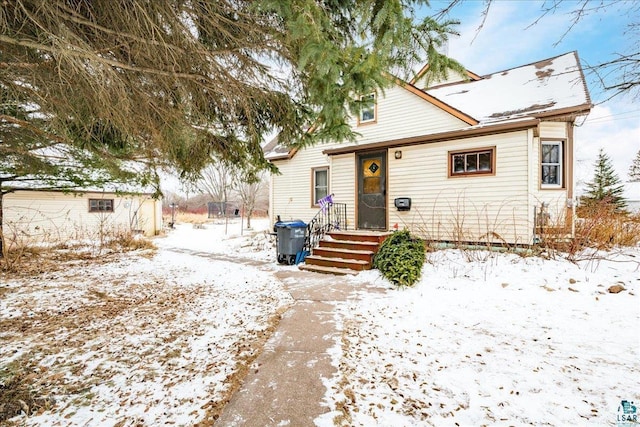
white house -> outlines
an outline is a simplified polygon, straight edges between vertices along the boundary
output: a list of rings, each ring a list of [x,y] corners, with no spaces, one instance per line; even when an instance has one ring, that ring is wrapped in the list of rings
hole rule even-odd
[[[371,101],[349,123],[358,134],[356,143],[330,143],[298,150],[288,150],[275,139],[265,147],[265,155],[282,173],[271,178],[270,213],[272,218],[310,220],[319,211],[318,199],[333,193],[333,201],[346,204],[348,228],[360,230],[389,230],[406,228],[430,240],[465,242],[507,242],[513,244],[530,244],[548,232],[571,234],[573,221],[575,153],[579,146],[573,131],[575,122],[589,113],[592,105],[577,53],[571,53],[483,76],[471,73],[434,84],[428,84],[428,66],[409,82],[396,79],[394,86],[383,93],[365,94],[361,99]]]
[[[162,216],[161,201],[151,197],[151,194],[141,193],[126,194],[111,192],[94,191],[72,192],[28,190],[24,189],[3,195],[3,233],[7,239],[28,242],[57,242],[69,239],[90,239],[106,235],[112,237],[115,233],[126,232],[140,233],[149,236],[157,235],[162,229]]]

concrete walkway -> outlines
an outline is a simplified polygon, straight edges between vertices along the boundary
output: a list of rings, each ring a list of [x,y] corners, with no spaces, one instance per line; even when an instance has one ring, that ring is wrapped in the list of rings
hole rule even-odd
[[[321,379],[332,377],[335,371],[331,364],[331,358],[327,351],[341,336],[336,327],[334,310],[335,302],[355,298],[356,287],[343,277],[294,270],[275,273],[295,300],[295,304],[285,313],[273,336],[268,340],[262,353],[255,361],[242,386],[225,408],[215,426],[263,427],[268,426],[314,426],[313,419],[330,410],[321,403],[326,390]],[[372,289],[363,285],[357,285],[357,289]]]

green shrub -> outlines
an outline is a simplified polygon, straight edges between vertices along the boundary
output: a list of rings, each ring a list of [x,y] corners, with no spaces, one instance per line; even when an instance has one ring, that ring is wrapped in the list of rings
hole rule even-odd
[[[399,287],[408,286],[412,286],[420,277],[423,265],[425,261],[425,247],[424,243],[421,239],[411,237],[409,231],[406,230],[402,231],[396,231],[382,243],[379,250],[374,259],[374,267],[380,270],[383,275],[395,285]]]

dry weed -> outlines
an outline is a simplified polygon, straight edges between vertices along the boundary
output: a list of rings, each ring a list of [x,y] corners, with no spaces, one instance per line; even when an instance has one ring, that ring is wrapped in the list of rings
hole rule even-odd
[[[52,246],[16,245],[7,250],[5,257],[0,258],[0,273],[8,277],[15,276],[26,277],[49,272],[57,271],[62,268],[62,263],[70,261],[84,261],[107,262],[113,259],[113,254],[132,251],[147,251],[154,254],[156,248],[152,241],[141,236],[126,232],[120,232],[106,238],[99,242],[79,243],[64,242]]]
[[[603,203],[578,211],[579,217],[576,221],[575,239],[569,249],[569,253],[574,253],[586,247],[601,250],[607,250],[615,247],[634,246],[640,244],[640,214],[630,215],[632,214],[616,212],[609,204]]]
[[[209,221],[208,215],[207,213],[197,214],[199,213],[181,212],[176,212],[175,217],[175,223],[203,224]],[[170,223],[170,218],[165,222]]]

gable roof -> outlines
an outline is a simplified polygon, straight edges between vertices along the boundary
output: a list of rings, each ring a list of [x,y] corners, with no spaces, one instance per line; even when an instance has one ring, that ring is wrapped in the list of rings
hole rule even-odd
[[[280,144],[278,135],[275,135],[269,142],[263,146],[263,151],[265,159],[272,161],[275,160],[283,160],[291,158],[296,153],[297,149],[284,146]]]
[[[424,77],[429,69],[429,63],[423,66],[409,82],[410,84],[415,85]],[[479,80],[483,78],[469,70],[465,70],[465,76],[470,80]]]
[[[573,51],[562,55],[480,77],[472,73],[470,81],[453,82],[422,90],[409,82],[394,78],[396,84],[435,106],[468,124],[467,128],[419,136],[391,141],[381,141],[373,144],[357,145],[352,144],[334,149],[324,150],[325,154],[335,154],[361,150],[371,146],[413,143],[418,140],[460,137],[501,132],[506,129],[519,128],[525,123],[529,127],[542,118],[581,115],[587,114],[592,106],[577,52]],[[295,155],[296,149],[289,149],[279,144],[277,137],[264,146],[265,158],[269,160],[280,160],[289,159]]]
[[[395,78],[395,83],[406,90],[418,96],[424,100],[457,118],[469,125],[476,125],[479,123],[476,119],[462,111],[446,103],[413,85],[398,78]]]
[[[507,120],[527,116],[541,117],[550,115],[572,113],[586,113],[592,106],[578,57],[577,52],[571,52],[533,63],[483,76],[480,80],[465,82],[426,89],[427,93],[472,116],[483,123]]]

